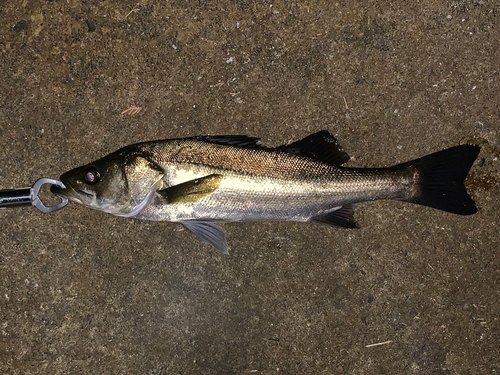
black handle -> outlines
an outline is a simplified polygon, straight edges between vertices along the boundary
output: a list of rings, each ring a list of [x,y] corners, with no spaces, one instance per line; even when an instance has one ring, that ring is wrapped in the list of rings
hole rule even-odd
[[[21,188],[23,189],[0,190],[0,208],[8,207],[32,205],[31,188]]]

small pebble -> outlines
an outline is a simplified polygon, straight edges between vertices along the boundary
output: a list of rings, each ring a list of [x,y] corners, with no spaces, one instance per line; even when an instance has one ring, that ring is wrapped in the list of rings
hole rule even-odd
[[[88,31],[90,32],[94,32],[96,29],[96,24],[94,20],[92,20],[88,19],[87,21],[86,19],[86,23],[88,27]]]
[[[27,25],[26,21],[20,20],[22,21],[17,22],[13,28],[14,31],[16,32],[20,32],[28,29],[28,23]]]

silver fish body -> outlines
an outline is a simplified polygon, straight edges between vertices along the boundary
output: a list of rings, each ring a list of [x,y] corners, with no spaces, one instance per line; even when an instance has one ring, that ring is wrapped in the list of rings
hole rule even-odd
[[[242,221],[259,221],[270,220],[306,222],[323,213],[337,210],[341,207],[349,204],[368,200],[409,197],[412,193],[412,189],[417,189],[414,171],[408,169],[404,171],[387,169],[362,170],[341,168],[316,160],[273,150],[257,149],[245,149],[192,140],[181,140],[160,144],[145,144],[140,146],[143,151],[156,155],[155,162],[167,172],[162,187],[166,188],[213,175],[221,175],[220,185],[214,191],[198,200],[176,204],[165,204],[165,199],[159,195],[143,210],[136,217],[141,219],[175,221],[188,221],[193,220],[227,222]]]
[[[255,221],[267,221],[271,220],[309,222],[314,221],[342,227],[357,227],[352,218],[352,204],[364,201],[380,199],[393,199],[422,204],[458,214],[472,214],[478,210],[466,191],[463,182],[479,151],[479,146],[462,145],[393,167],[368,169],[342,167],[349,157],[328,132],[322,130],[290,145],[267,149],[257,144],[258,139],[242,136],[210,136],[147,142],[128,146],[90,164],[66,173],[60,177],[67,189],[53,188],[54,193],[90,207],[121,216],[148,220],[181,222],[202,239],[224,252],[228,249],[223,233],[214,222]]]

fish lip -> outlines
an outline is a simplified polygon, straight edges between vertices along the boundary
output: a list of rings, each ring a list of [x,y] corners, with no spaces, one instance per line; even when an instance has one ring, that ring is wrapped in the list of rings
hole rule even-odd
[[[50,189],[51,193],[58,197],[62,199],[64,199],[62,198],[74,200],[74,195],[70,193],[75,193],[73,189],[69,187],[67,186],[69,185],[62,183],[67,187],[63,188],[57,185],[51,185]]]
[[[50,189],[51,193],[55,195],[60,198],[62,198],[61,191],[67,189],[65,189],[60,186],[56,185],[51,185]]]
[[[77,203],[84,204],[86,203],[83,198],[82,194],[75,190],[71,184],[65,183],[61,177],[61,182],[64,184],[65,188],[55,185],[51,185],[50,190],[53,194],[62,199],[65,198]],[[85,192],[81,192],[86,194],[91,196]]]

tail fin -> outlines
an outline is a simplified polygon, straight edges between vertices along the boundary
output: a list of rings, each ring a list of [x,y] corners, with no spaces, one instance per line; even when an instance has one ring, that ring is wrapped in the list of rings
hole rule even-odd
[[[411,198],[404,200],[409,202],[431,207],[456,214],[465,215],[475,214],[478,210],[473,199],[469,196],[463,183],[472,165],[480,151],[480,147],[476,145],[461,145],[437,152],[427,156],[405,163],[400,166],[413,166],[421,176],[419,194]]]

